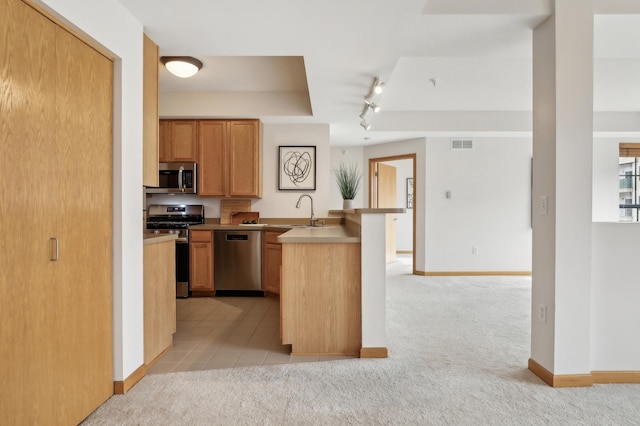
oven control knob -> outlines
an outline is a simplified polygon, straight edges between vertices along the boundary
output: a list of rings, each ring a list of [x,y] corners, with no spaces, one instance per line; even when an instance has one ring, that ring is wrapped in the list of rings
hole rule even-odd
[[[159,233],[160,235],[160,231],[158,230],[154,230],[154,234],[158,235]]]

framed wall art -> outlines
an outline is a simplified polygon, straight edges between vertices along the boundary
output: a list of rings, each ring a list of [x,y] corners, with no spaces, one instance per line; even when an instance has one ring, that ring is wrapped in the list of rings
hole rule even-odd
[[[278,190],[316,190],[316,146],[279,146],[278,185]]]
[[[413,178],[407,178],[406,187],[406,199],[407,209],[413,209],[414,199],[413,200],[414,191]]]

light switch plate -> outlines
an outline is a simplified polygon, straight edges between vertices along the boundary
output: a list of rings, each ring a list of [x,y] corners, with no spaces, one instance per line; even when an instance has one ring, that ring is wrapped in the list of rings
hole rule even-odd
[[[548,213],[548,196],[544,195],[543,195],[539,197],[539,199],[538,210],[540,215],[547,215]]]

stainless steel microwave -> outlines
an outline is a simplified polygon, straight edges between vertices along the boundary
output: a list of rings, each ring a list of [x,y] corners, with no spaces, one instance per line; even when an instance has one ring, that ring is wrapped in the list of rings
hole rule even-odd
[[[146,193],[174,193],[197,194],[197,189],[196,185],[197,179],[197,163],[159,163],[159,187],[146,187]]]

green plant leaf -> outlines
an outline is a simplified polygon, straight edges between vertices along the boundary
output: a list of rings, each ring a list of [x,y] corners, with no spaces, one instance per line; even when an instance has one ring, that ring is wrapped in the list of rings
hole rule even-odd
[[[340,191],[343,199],[355,199],[356,196],[360,188],[361,176],[356,163],[345,165],[344,163],[340,163],[339,167],[333,171]]]

